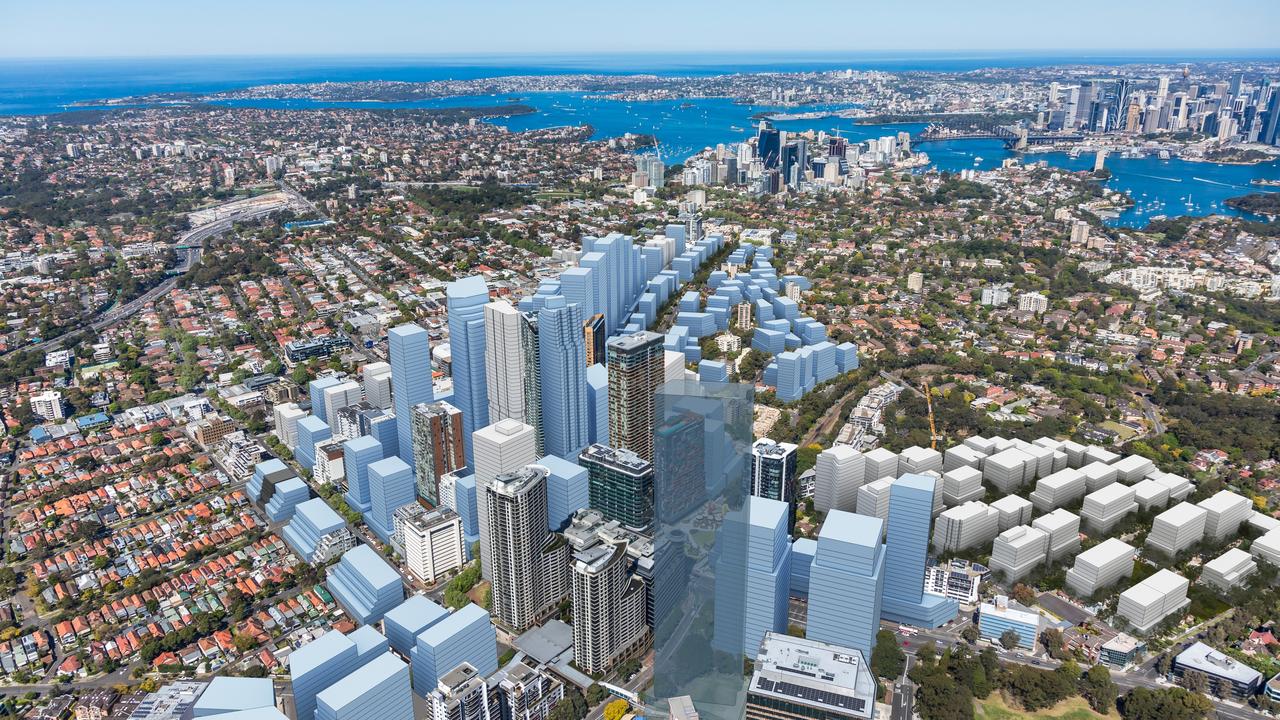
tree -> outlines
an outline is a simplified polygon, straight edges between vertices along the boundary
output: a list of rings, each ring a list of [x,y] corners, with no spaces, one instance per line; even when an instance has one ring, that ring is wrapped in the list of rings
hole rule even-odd
[[[1208,698],[1179,687],[1153,689],[1138,687],[1129,693],[1120,704],[1121,715],[1124,720],[1202,720],[1210,716],[1214,707]]]
[[[1041,643],[1043,644],[1050,658],[1058,660],[1063,660],[1070,656],[1064,647],[1062,632],[1055,628],[1050,628],[1043,631],[1040,636]]]
[[[918,678],[915,700],[917,713],[924,720],[970,720],[974,718],[973,703],[967,688],[958,683],[941,668],[933,668]]]
[[[1202,672],[1195,670],[1186,670],[1183,675],[1181,681],[1183,686],[1188,690],[1194,693],[1203,694],[1207,692],[1208,688],[1208,680],[1206,675]]]
[[[586,690],[585,697],[589,705],[594,706],[598,704],[608,697],[608,693],[599,683],[594,683]]]
[[[1171,672],[1172,666],[1172,659],[1168,653],[1164,653],[1156,660],[1155,668],[1158,674],[1162,676],[1166,676]]]
[[[971,644],[976,643],[980,637],[980,632],[977,626],[971,623],[962,630],[961,635],[962,639]]]
[[[905,667],[906,659],[905,655],[898,643],[895,634],[888,630],[880,630],[876,636],[876,642],[872,652],[871,661],[871,669],[877,676],[888,679],[895,678],[902,674]]]
[[[1012,629],[1006,629],[1000,636],[999,640],[1002,646],[1007,650],[1012,650],[1018,647],[1021,641],[1021,637],[1019,633]]]
[[[603,716],[604,720],[620,720],[630,709],[630,704],[625,700],[620,698],[612,701],[605,706]]]
[[[1098,664],[1090,668],[1079,681],[1080,691],[1094,711],[1103,715],[1109,714],[1113,707],[1118,694],[1118,690],[1110,675],[1110,671],[1104,665]]]

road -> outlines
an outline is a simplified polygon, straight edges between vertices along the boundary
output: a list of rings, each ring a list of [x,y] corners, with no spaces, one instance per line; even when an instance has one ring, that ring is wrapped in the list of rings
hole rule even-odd
[[[289,199],[287,204],[256,208],[201,225],[182,234],[174,243],[175,253],[180,254],[180,263],[174,268],[175,274],[136,298],[124,304],[111,307],[93,321],[75,331],[38,343],[13,349],[46,352],[59,349],[72,334],[79,338],[86,330],[90,333],[96,333],[132,316],[142,308],[166,294],[175,286],[179,278],[197,265],[202,255],[201,247],[206,240],[231,230],[235,223],[259,219],[288,208],[323,215],[316,206],[287,184],[282,182],[279,187]]]

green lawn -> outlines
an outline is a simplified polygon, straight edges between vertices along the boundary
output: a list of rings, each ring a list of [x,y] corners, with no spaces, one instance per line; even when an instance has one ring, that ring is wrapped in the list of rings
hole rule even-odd
[[[1113,712],[1105,716],[1093,712],[1083,698],[1077,697],[1066,700],[1053,708],[1034,713],[1029,713],[1011,708],[999,694],[994,694],[987,699],[975,702],[975,720],[1013,720],[1025,718],[1032,718],[1038,720],[1100,720],[1104,718],[1119,719],[1119,715]]]

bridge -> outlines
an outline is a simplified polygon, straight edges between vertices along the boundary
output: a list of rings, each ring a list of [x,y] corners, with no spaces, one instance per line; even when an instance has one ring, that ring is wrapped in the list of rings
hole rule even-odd
[[[956,119],[928,125],[919,135],[912,137],[912,144],[958,140],[983,139],[993,139],[1002,141],[1007,150],[1020,150],[1032,145],[1047,145],[1063,142],[1077,142],[1085,139],[1084,135],[1076,133],[1052,133],[1044,132],[1032,134],[1028,128],[1015,124],[1000,124],[984,121],[967,121]]]

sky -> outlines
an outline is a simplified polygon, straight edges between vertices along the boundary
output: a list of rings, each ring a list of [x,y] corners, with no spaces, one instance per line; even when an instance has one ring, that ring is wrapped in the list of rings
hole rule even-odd
[[[961,51],[1171,51],[1269,49],[1279,48],[1280,0],[1097,0],[997,2],[986,0],[618,0],[219,0],[1,0],[0,5],[0,58],[295,55],[443,55],[751,52],[792,53],[914,50]]]

